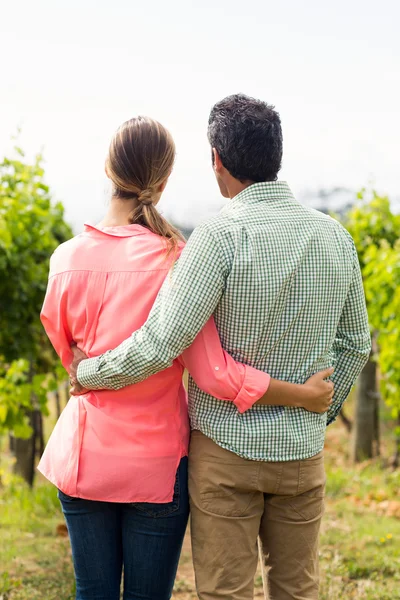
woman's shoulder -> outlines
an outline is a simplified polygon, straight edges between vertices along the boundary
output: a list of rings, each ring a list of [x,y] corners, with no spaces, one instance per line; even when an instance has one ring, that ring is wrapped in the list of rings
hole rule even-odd
[[[81,233],[68,240],[59,245],[52,254],[50,261],[50,276],[65,271],[71,265],[71,261],[75,261],[84,251],[87,244],[87,240],[84,235]]]
[[[96,270],[122,270],[126,271],[169,270],[171,263],[179,258],[185,246],[184,240],[178,240],[175,250],[166,256],[167,250],[165,239],[141,227],[140,235],[127,236],[113,235],[96,235],[86,230],[60,245],[54,252],[50,261],[50,277],[69,271],[83,270],[87,271]],[[113,245],[118,245],[119,249],[118,254],[113,251]]]

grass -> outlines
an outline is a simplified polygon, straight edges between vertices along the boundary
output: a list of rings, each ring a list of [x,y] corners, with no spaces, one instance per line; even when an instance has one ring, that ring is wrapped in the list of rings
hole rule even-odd
[[[32,491],[16,479],[2,475],[5,483],[0,495],[0,600],[26,600],[74,600],[74,582],[67,538],[57,535],[57,527],[62,521],[55,488],[46,484],[38,486]]]
[[[321,587],[320,600],[400,600],[400,472],[384,468],[380,461],[369,461],[355,467],[351,466],[348,459],[349,440],[339,423],[328,431],[326,457],[328,477],[327,490],[327,508],[322,531],[320,552],[321,562]],[[74,600],[74,584],[69,547],[55,489],[40,479],[32,491],[5,471],[2,476],[3,486],[0,491],[0,600]],[[186,538],[175,587],[174,599],[187,600],[196,598],[189,540]],[[255,598],[262,598],[262,581],[258,572],[255,582]]]
[[[334,600],[355,598],[373,600],[391,600],[400,599],[400,520],[393,517],[381,517],[377,519],[376,514],[359,509],[355,510],[344,501],[329,503],[323,529],[321,549],[321,563],[322,577],[321,600]]]

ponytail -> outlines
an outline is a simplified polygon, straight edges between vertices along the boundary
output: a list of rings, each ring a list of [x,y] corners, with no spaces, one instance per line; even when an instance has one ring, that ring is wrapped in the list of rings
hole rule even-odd
[[[158,122],[147,117],[138,117],[126,122],[119,128],[111,142],[106,165],[107,173],[114,185],[114,195],[124,200],[134,201],[134,207],[130,215],[130,223],[135,224],[140,224],[164,239],[167,247],[167,257],[173,252],[177,253],[179,241],[185,241],[180,232],[161,216],[155,205],[159,197],[159,189],[168,178],[172,170],[175,158],[175,146],[171,134]]]
[[[183,235],[162,216],[152,202],[153,193],[151,189],[147,189],[140,192],[137,197],[138,205],[132,211],[129,216],[129,220],[131,224],[138,224],[144,226],[152,232],[164,238],[166,243],[167,251],[167,257],[169,257],[172,251],[176,255],[178,248],[179,241],[184,241]]]

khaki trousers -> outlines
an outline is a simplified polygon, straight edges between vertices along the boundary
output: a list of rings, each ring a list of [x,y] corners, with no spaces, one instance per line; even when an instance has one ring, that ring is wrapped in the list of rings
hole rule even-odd
[[[258,560],[258,539],[262,561],[265,597],[274,600],[317,600],[319,583],[318,564],[318,538],[324,503],[325,475],[322,452],[307,460],[284,462],[262,462],[246,460],[233,453],[222,448],[197,430],[192,433],[189,459],[189,490],[191,502],[191,533],[197,592],[200,600],[251,600],[254,593],[254,581]]]

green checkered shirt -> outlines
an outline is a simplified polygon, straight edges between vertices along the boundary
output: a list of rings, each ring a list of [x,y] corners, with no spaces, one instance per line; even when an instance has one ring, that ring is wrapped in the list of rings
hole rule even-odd
[[[291,382],[302,383],[317,371],[334,365],[335,398],[328,414],[315,414],[299,408],[257,405],[240,415],[234,404],[217,400],[200,390],[191,378],[189,382],[189,410],[192,427],[201,431],[221,446],[248,459],[266,461],[300,460],[314,455],[323,449],[326,424],[334,420],[370,353],[370,336],[361,275],[354,243],[346,230],[335,220],[296,201],[285,182],[269,182],[252,184],[229,202],[219,214],[194,231],[171,276],[166,279],[145,325],[114,350],[79,364],[78,379],[84,387],[94,389],[108,388],[117,389],[138,382],[167,367],[189,346],[210,316],[214,314],[223,347],[237,360],[269,373],[273,377]]]

